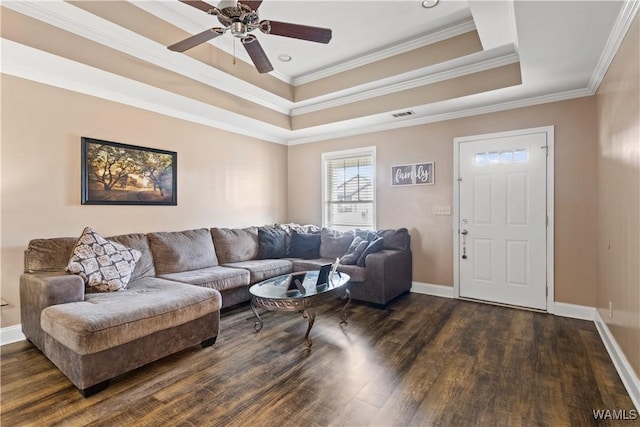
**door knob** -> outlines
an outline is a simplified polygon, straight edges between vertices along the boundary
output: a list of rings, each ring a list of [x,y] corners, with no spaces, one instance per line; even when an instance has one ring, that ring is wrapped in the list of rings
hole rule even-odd
[[[467,235],[468,234],[468,230],[464,229],[461,231],[462,236],[463,235]]]

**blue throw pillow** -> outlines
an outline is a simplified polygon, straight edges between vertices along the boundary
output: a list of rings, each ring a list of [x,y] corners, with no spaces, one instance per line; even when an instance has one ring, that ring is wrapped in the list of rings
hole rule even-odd
[[[299,233],[294,231],[291,236],[291,241],[288,256],[293,258],[312,259],[319,258],[319,252],[321,241],[321,237],[320,233]]]
[[[368,245],[357,261],[357,265],[361,267],[366,267],[365,262],[367,255],[377,252],[383,249],[383,238],[379,237],[368,243]]]
[[[285,239],[286,235],[285,231],[269,227],[258,227],[258,254],[257,259],[278,259],[286,257],[286,250]]]
[[[349,247],[346,253],[340,259],[340,263],[344,265],[355,265],[362,254],[368,246],[369,242],[365,240],[360,237],[355,237],[355,238]]]

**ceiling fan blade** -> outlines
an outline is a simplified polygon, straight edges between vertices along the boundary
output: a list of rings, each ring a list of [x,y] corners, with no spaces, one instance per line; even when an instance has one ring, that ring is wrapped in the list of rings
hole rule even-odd
[[[254,36],[250,35],[242,39],[242,43],[259,73],[266,73],[272,71],[273,67],[259,42]]]
[[[182,2],[196,8],[208,13],[209,11],[214,9],[214,6],[211,5],[203,1],[197,0],[178,0]]]
[[[260,6],[263,0],[239,0],[241,4],[245,5],[249,7],[254,11],[256,11]]]
[[[216,37],[224,33],[225,29],[223,28],[212,28],[195,35],[167,47],[170,51],[183,52],[191,48],[203,43]]]
[[[268,20],[260,22],[260,28],[264,33],[310,41],[327,44],[331,40],[332,36],[332,30],[330,29],[303,25],[276,21]]]

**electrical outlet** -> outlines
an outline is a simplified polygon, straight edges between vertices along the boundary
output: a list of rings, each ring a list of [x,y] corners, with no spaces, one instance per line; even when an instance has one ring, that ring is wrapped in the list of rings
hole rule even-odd
[[[613,302],[609,301],[609,319],[612,319],[613,315],[613,312],[612,303]]]
[[[449,206],[443,206],[439,207],[434,207],[433,210],[433,214],[436,215],[451,215],[451,207]]]

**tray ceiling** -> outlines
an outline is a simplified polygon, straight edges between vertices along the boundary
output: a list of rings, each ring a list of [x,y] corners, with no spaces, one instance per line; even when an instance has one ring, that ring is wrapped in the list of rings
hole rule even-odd
[[[259,9],[261,18],[332,28],[334,38],[326,45],[258,33],[258,38],[276,70],[268,74],[258,74],[241,46],[228,33],[182,54],[167,50],[165,46],[219,24],[216,18],[177,1],[51,1],[3,1],[2,6],[2,72],[132,105],[273,142],[295,144],[383,130],[593,94],[638,8],[638,2],[606,1],[442,1],[434,8],[424,9],[418,1],[295,1],[265,0]],[[287,63],[277,59],[283,53],[293,58]]]

